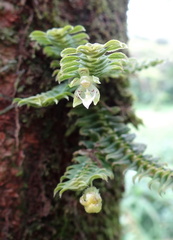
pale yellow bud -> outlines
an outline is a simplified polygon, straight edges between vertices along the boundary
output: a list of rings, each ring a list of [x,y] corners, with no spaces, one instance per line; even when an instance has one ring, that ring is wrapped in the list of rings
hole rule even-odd
[[[80,199],[80,203],[84,206],[86,212],[89,213],[97,213],[101,211],[102,207],[102,199],[99,193],[99,190],[97,188],[93,187],[91,187],[87,188],[84,192],[84,193]]]

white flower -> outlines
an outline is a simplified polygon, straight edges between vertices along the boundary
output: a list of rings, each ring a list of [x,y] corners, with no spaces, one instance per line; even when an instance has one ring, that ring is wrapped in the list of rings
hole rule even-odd
[[[97,88],[94,84],[95,83],[100,83],[99,78],[98,78],[94,76],[83,76],[79,79],[80,78],[76,78],[71,82],[69,86],[72,87],[78,85],[79,85],[74,94],[73,107],[75,107],[81,104],[81,103],[88,109],[91,103],[93,102],[95,106],[97,104],[100,98],[100,94],[98,89]]]
[[[83,87],[84,86],[79,86],[75,92],[74,95],[73,107],[77,107],[76,106],[81,104],[81,103],[88,109],[91,103],[93,102],[95,106],[97,104],[100,98],[100,94],[98,89],[92,84],[87,88]]]

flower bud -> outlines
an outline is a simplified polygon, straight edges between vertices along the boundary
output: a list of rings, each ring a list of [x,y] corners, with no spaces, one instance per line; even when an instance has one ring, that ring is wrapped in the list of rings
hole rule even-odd
[[[84,206],[86,212],[89,213],[97,213],[101,211],[102,207],[102,199],[99,193],[99,190],[95,187],[90,187],[86,189],[80,199],[80,203]]]

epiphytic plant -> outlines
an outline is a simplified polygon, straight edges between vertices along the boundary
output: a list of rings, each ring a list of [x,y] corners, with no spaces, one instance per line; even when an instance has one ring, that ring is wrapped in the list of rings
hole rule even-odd
[[[161,63],[158,60],[140,64],[135,60],[129,58],[123,53],[118,50],[126,49],[126,45],[117,40],[111,40],[104,44],[96,43],[92,44],[88,42],[89,37],[85,32],[84,27],[80,26],[73,27],[69,25],[63,28],[54,28],[46,32],[38,31],[31,32],[31,39],[42,46],[45,54],[53,59],[51,66],[54,70],[53,75],[60,84],[48,91],[24,99],[18,98],[13,100],[20,106],[24,105],[36,107],[44,107],[53,104],[57,104],[62,99],[68,99],[73,96],[73,104],[69,116],[74,115],[78,117],[73,127],[80,129],[80,145],[82,148],[74,152],[73,164],[68,167],[54,191],[55,196],[58,192],[60,197],[66,190],[80,191],[84,191],[83,195],[80,199],[80,202],[88,213],[97,213],[101,210],[102,200],[98,190],[92,185],[95,179],[107,180],[114,177],[114,170],[118,164],[124,165],[125,169],[131,168],[137,171],[136,177],[140,179],[145,176],[151,177],[150,186],[157,180],[160,184],[159,193],[164,192],[167,187],[173,185],[173,171],[159,164],[152,156],[144,155],[145,145],[134,143],[135,135],[130,133],[126,124],[126,120],[121,113],[121,109],[117,106],[108,106],[104,103],[99,105],[100,95],[99,89],[104,80],[109,78],[117,84],[119,91],[126,95],[126,85],[122,85],[120,89],[118,78],[121,82],[130,74],[138,70]],[[97,105],[88,109],[92,102]],[[83,104],[85,108],[81,106],[76,108],[79,104]],[[75,129],[68,129],[69,133]]]

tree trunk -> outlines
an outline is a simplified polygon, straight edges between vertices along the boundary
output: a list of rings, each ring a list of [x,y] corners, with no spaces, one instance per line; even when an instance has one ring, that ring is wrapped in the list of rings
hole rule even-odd
[[[29,108],[23,107],[19,109],[11,104],[13,97],[26,97],[49,89],[55,84],[49,68],[49,60],[43,54],[41,50],[35,51],[28,37],[33,30],[40,30],[45,31],[50,28],[63,26],[67,24],[75,25],[80,24],[84,26],[91,37],[90,41],[102,43],[113,38],[126,42],[126,20],[127,0],[102,0],[98,1],[90,0],[22,0],[18,1],[12,0],[0,0],[0,25],[1,29],[0,46],[0,138],[1,161],[0,166],[0,212],[0,240],[26,240],[35,239],[39,240],[96,239],[116,240],[120,239],[119,211],[119,203],[123,190],[123,180],[121,169],[117,169],[114,180],[107,183],[99,183],[104,204],[103,211],[98,214],[86,214],[79,203],[77,194],[73,192],[64,193],[62,198],[53,198],[53,191],[61,176],[71,161],[73,149],[77,147],[79,137],[78,132],[67,138],[65,134],[69,124],[67,114],[69,110],[66,106],[66,101],[62,101],[58,105],[40,109]],[[130,104],[124,96],[114,99],[115,103],[123,108]],[[116,95],[110,84],[111,97]]]

